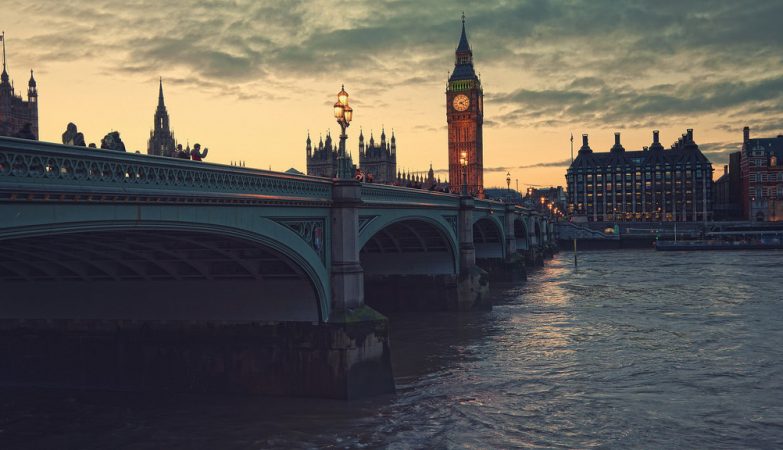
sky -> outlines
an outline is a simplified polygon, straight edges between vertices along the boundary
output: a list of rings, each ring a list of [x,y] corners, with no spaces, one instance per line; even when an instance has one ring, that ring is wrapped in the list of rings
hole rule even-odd
[[[110,130],[118,130],[128,149],[145,152],[157,100],[159,76],[163,78],[166,104],[177,141],[210,147],[208,161],[227,164],[241,159],[248,166],[281,171],[293,167],[305,172],[305,142],[308,130],[315,141],[328,130],[340,134],[331,108],[343,83],[350,96],[355,118],[348,132],[348,149],[357,154],[359,129],[378,138],[382,127],[397,136],[398,169],[426,172],[430,164],[444,177],[447,173],[446,82],[453,65],[464,10],[476,71],[480,74],[485,94],[484,159],[486,187],[504,186],[507,171],[520,187],[562,185],[570,156],[569,137],[573,132],[576,151],[585,132],[594,151],[608,151],[618,130],[626,150],[650,145],[653,129],[661,129],[661,140],[668,146],[689,127],[719,176],[730,152],[740,147],[743,126],[750,126],[752,136],[775,136],[783,132],[783,3],[779,0],[550,0],[494,0],[470,1],[424,0],[279,1],[237,0],[223,1],[91,0],[1,0],[0,28],[5,29],[9,72],[18,90],[25,91],[30,69],[34,69],[39,92],[40,139],[59,142],[68,122],[75,122],[88,142],[98,142]]]

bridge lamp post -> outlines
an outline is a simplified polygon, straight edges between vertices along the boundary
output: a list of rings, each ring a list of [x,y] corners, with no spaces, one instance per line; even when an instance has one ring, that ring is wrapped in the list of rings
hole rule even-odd
[[[337,96],[338,101],[334,105],[334,113],[338,123],[341,128],[340,142],[338,152],[338,162],[337,179],[352,179],[354,174],[351,173],[350,160],[346,157],[345,142],[347,138],[346,131],[352,120],[352,115],[353,111],[348,102],[349,95],[344,89],[344,84]]]
[[[461,195],[463,196],[468,196],[467,181],[467,151],[461,151],[460,156],[460,166],[462,169],[462,174]]]
[[[507,190],[508,200],[510,203],[511,199],[510,190],[510,185],[511,179],[510,172],[507,172],[506,183],[507,181]]]

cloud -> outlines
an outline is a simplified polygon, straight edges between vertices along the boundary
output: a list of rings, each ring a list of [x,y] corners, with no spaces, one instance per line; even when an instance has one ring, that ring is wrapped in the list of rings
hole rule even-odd
[[[704,122],[717,131],[737,130],[747,123],[758,133],[783,132],[783,61],[781,54],[783,2],[776,0],[741,2],[734,0],[624,0],[485,0],[467,12],[467,29],[479,72],[483,70],[487,110],[494,109],[485,119],[486,128],[646,128]],[[440,89],[453,63],[453,53],[459,34],[461,7],[450,0],[430,0],[424,8],[417,0],[396,0],[387,4],[371,0],[284,0],[266,3],[253,0],[160,2],[155,0],[96,0],[78,3],[55,0],[11,0],[7,9],[24,18],[29,36],[9,39],[42,68],[61,62],[76,62],[113,76],[150,80],[160,75],[174,83],[242,101],[313,96],[301,88],[309,81],[351,80],[356,101],[381,114],[415,102],[415,88]],[[410,129],[430,133],[442,132],[442,127],[424,123]],[[317,105],[327,97],[315,97]]]

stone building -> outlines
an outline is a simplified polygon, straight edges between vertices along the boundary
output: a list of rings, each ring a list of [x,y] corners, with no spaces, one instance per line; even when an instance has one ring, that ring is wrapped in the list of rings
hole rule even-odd
[[[165,105],[161,78],[159,86],[159,94],[158,103],[154,117],[154,127],[150,132],[150,136],[148,143],[147,153],[150,155],[164,156],[171,157],[175,156],[176,147],[176,143],[173,132],[170,129],[169,116]]]
[[[745,217],[742,212],[742,205],[741,158],[741,151],[729,153],[729,164],[724,166],[724,172],[714,183],[713,191],[714,201],[713,199],[714,220],[739,220]]]
[[[583,135],[583,144],[567,172],[568,207],[575,220],[597,221],[704,221],[712,219],[712,167],[710,162],[703,154],[694,140],[692,128],[667,150],[660,144],[658,131],[653,131],[653,141],[650,147],[637,151],[626,151],[620,141],[620,133],[615,133],[615,143],[609,152],[596,153],[590,148],[587,134]]]
[[[783,135],[769,138],[750,138],[750,127],[745,127],[743,131],[743,142],[741,151],[742,207],[743,214],[746,219],[756,221],[783,221]]]
[[[0,37],[3,48],[3,69],[0,75],[0,136],[8,136],[35,140],[39,140],[38,99],[37,86],[31,69],[28,83],[27,101],[23,100],[21,93],[17,94],[6,69],[5,37],[3,33]]]
[[[307,175],[324,177],[329,178],[335,178],[337,173],[337,167],[338,149],[337,145],[333,144],[330,133],[327,133],[325,143],[322,138],[319,138],[319,143],[317,147],[313,147],[309,133],[306,142]]]
[[[376,143],[371,131],[369,142],[365,146],[363,132],[360,132],[359,139],[359,167],[366,178],[371,180],[376,183],[380,183],[389,184],[395,182],[397,170],[396,153],[396,139],[393,131],[389,142],[386,141],[386,137],[385,130],[381,130],[380,143]]]

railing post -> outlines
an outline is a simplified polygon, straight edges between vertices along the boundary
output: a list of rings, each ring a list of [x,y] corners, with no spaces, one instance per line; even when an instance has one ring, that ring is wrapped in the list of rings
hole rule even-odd
[[[344,314],[346,311],[358,308],[364,305],[363,271],[360,262],[358,243],[358,209],[361,204],[361,185],[358,181],[350,180],[335,180],[333,186],[333,205],[331,215],[331,255],[332,313]]]

